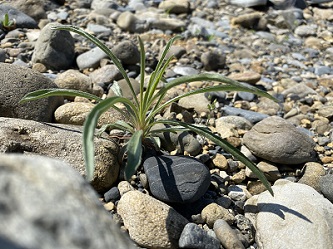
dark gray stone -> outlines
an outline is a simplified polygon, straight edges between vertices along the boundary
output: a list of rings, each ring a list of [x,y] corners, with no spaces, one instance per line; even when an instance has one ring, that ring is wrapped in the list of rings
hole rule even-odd
[[[220,69],[224,67],[226,62],[226,57],[222,52],[215,50],[213,51],[209,51],[205,52],[201,55],[200,59],[204,66],[204,69],[209,71],[214,70]]]
[[[159,156],[153,156],[146,159],[143,164],[148,181],[151,193],[158,199],[170,203],[187,203],[196,201],[205,194],[210,184],[210,174],[208,169],[204,164],[193,158],[185,156],[176,156],[163,155]]]
[[[32,18],[38,23],[40,19],[47,19],[46,8],[44,10],[44,6],[48,6],[51,5],[51,0],[16,0],[14,1],[9,1],[11,6],[21,11],[27,15]]]
[[[244,145],[249,148],[249,149],[254,155],[272,162],[284,164],[299,164],[316,160],[316,152],[314,151],[315,143],[309,136],[300,131],[291,123],[282,118],[275,116],[265,119],[253,126],[251,130],[244,135],[243,140]]]
[[[120,193],[118,187],[113,187],[105,193],[104,194],[104,200],[107,202],[113,201],[111,202],[113,202],[120,199]]]
[[[2,49],[0,49],[0,61],[1,63],[5,62],[6,56],[7,58],[6,54],[6,50]]]
[[[34,52],[32,58],[32,63],[40,63],[44,64],[48,68],[54,70],[60,70],[67,69],[71,67],[74,61],[75,56],[74,45],[74,40],[70,33],[66,31],[55,30],[51,30],[51,27],[60,24],[53,23],[49,23],[41,30],[40,35],[36,43]]]
[[[240,116],[245,118],[254,124],[268,117],[270,117],[266,114],[264,114],[252,111],[242,109],[228,106],[226,106],[222,108],[223,115],[227,115]]]
[[[177,133],[167,132],[159,133],[156,135],[160,138],[161,142],[161,147],[166,150],[170,152],[176,150],[180,153],[184,154],[182,153],[186,152],[193,156],[197,156],[200,152],[202,149],[202,147],[198,140],[190,133],[186,131],[182,131],[184,132],[175,132]],[[158,125],[154,125],[153,129],[162,129],[166,127],[165,125],[161,124],[156,124]]]
[[[0,116],[5,117],[29,119],[37,121],[52,122],[55,109],[63,103],[63,97],[52,97],[34,101],[23,104],[19,104],[19,102],[23,97],[26,94],[36,90],[51,88],[57,88],[57,86],[49,79],[40,73],[27,68],[5,63],[0,63]]]
[[[325,197],[333,203],[333,174],[327,174],[327,175],[320,177],[319,183],[320,187],[320,190]]]
[[[10,21],[11,20],[15,19],[15,23],[17,28],[32,28],[30,29],[38,28],[37,22],[31,17],[27,15],[15,8],[6,4],[0,4],[0,16],[1,18],[7,13],[9,17]]]
[[[1,154],[0,159],[0,189],[1,193],[0,200],[0,248],[27,249],[49,249],[60,248],[83,249],[99,249],[112,248],[131,249],[135,248],[133,244],[112,221],[110,215],[106,212],[93,189],[80,175],[67,164],[61,161],[45,157],[14,154]]]
[[[124,64],[129,65],[134,65],[140,61],[140,53],[137,47],[133,42],[129,41],[122,41],[113,48],[112,47],[112,51],[117,58]]]
[[[179,241],[179,247],[182,248],[204,249],[219,249],[220,247],[220,241],[215,238],[211,236],[205,231],[197,225],[193,223],[188,223],[184,228],[181,234]]]

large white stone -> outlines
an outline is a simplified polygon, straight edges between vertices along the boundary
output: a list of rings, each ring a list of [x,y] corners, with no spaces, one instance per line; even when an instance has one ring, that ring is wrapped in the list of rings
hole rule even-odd
[[[246,204],[245,210],[248,217],[250,211],[257,214],[253,217],[256,230],[256,241],[260,248],[276,249],[287,248],[300,249],[309,248],[314,249],[333,248],[333,204],[316,191],[310,186],[303,184],[295,183],[285,180],[278,180],[273,187],[274,198],[267,191],[250,199]]]

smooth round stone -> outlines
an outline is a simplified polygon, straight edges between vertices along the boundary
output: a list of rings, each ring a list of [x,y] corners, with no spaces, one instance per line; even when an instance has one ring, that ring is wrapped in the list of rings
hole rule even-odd
[[[316,152],[314,151],[315,143],[308,135],[300,131],[291,123],[279,117],[274,116],[265,119],[253,126],[251,130],[244,135],[243,140],[245,146],[256,156],[272,162],[284,164],[299,164],[316,160]]]
[[[210,174],[207,167],[199,161],[193,158],[184,156],[174,156],[162,155],[160,156],[153,156],[146,159],[143,164],[150,188],[151,193],[158,199],[166,202],[175,203],[187,203],[196,201],[204,195],[210,184]]]
[[[104,194],[104,199],[106,202],[115,201],[119,199],[120,199],[120,193],[118,187],[113,187],[105,193]]]
[[[214,231],[217,237],[221,242],[224,248],[228,248],[243,249],[245,248],[242,243],[239,239],[237,235],[236,230],[232,229],[228,223],[224,220],[223,219],[219,219],[215,221],[214,226]]]

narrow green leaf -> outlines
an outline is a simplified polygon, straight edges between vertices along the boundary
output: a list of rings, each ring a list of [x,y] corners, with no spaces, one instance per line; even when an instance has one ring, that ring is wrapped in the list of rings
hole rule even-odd
[[[83,135],[83,145],[85,165],[86,166],[87,180],[90,181],[93,179],[94,169],[94,145],[93,141],[96,127],[98,120],[101,114],[105,112],[110,108],[114,106],[115,104],[120,102],[129,105],[129,106],[134,104],[131,101],[125,98],[116,96],[103,100],[95,106],[87,116],[84,124]]]
[[[103,125],[100,129],[98,129],[97,133],[99,136],[108,129],[117,129],[121,130],[125,132],[128,132],[132,134],[134,133],[134,128],[129,124],[121,120],[119,120],[114,123],[108,124]]]
[[[137,130],[139,131],[136,131],[128,142],[127,147],[126,145],[127,153],[127,163],[125,169],[125,180],[129,180],[131,177],[136,171],[139,166],[140,166],[142,157],[142,145],[143,131],[141,130]]]
[[[139,35],[138,37],[140,52],[140,105],[141,105],[140,109],[142,110],[144,105],[143,99],[144,91],[145,71],[145,54],[144,45],[142,40]]]
[[[39,90],[31,92],[25,95],[19,102],[20,103],[26,103],[26,102],[40,99],[53,96],[66,96],[77,97],[75,96],[83,97],[94,100],[98,102],[102,101],[100,100],[103,100],[95,95],[77,90],[65,89],[41,89],[43,90]]]
[[[239,82],[226,77],[220,74],[203,73],[203,74],[194,75],[188,76],[183,76],[175,79],[166,84],[165,87],[160,90],[159,95],[162,95],[169,90],[174,87],[184,83],[188,83],[198,81],[208,81],[224,83],[225,85],[234,86],[235,88],[244,89],[244,91],[255,93],[255,94],[269,98],[275,101],[277,101],[278,100],[264,91],[261,90],[254,86],[248,85],[243,84]],[[214,86],[210,87],[206,87],[211,89],[213,89],[209,91],[214,91],[214,88],[219,86]]]
[[[232,155],[238,160],[245,164],[258,178],[264,185],[269,192],[270,192],[273,197],[275,195],[274,194],[270,184],[263,173],[259,170],[257,166],[245,156],[236,148],[229,143],[225,140],[204,128],[178,121],[164,120],[160,120],[157,122],[172,125],[180,125],[191,130],[196,133],[210,140],[219,146]]]
[[[266,97],[273,100],[277,102],[277,99],[272,96],[266,92],[259,89],[253,86],[242,84],[236,81],[228,79],[221,75],[209,74],[210,77],[205,77],[208,75],[207,74],[201,75],[186,77],[182,77],[177,82],[177,84],[172,83],[174,88],[178,84],[186,83],[186,80],[189,80],[189,82],[195,81],[199,81],[204,79],[207,80],[212,80],[221,82],[226,84],[210,86],[203,88],[198,89],[182,94],[176,97],[169,100],[162,104],[160,104],[164,97],[167,91],[170,86],[170,83],[167,84],[166,87],[161,89],[158,94],[157,94],[152,98],[155,99],[159,96],[156,106],[153,110],[148,116],[147,119],[151,119],[153,117],[157,114],[167,106],[176,101],[182,98],[200,93],[222,91],[239,91],[250,92],[260,96]]]

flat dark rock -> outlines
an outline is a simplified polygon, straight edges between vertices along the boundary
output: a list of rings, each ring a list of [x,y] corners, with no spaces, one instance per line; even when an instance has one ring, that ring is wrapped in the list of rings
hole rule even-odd
[[[143,165],[149,184],[151,193],[158,199],[166,202],[175,203],[183,203],[194,202],[204,195],[210,184],[210,174],[207,167],[199,161],[193,158],[185,156],[173,156],[163,155],[161,156],[153,156],[146,159]]]

